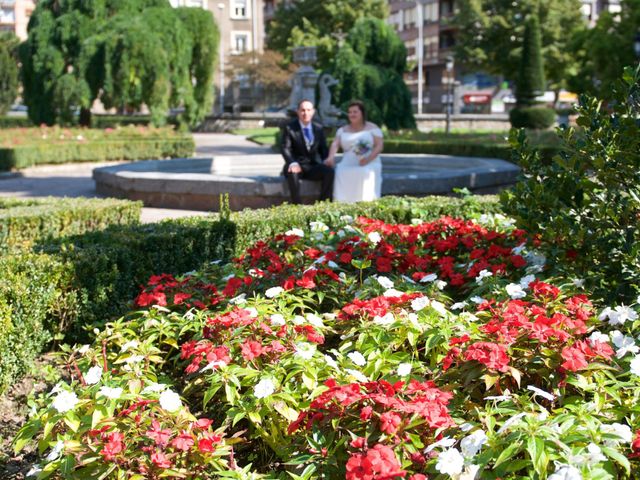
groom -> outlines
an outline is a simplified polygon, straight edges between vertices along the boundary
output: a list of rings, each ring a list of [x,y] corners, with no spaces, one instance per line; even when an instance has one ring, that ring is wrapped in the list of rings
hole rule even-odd
[[[320,200],[330,200],[332,196],[334,176],[334,169],[325,162],[328,155],[328,149],[326,139],[322,127],[311,122],[315,112],[312,102],[308,100],[303,100],[298,104],[297,113],[297,119],[286,126],[283,132],[281,149],[285,162],[283,173],[287,179],[293,204],[300,204],[300,179],[321,181],[321,189]]]

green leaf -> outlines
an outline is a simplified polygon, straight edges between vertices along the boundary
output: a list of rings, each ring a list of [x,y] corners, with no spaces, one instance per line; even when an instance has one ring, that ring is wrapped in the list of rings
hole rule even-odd
[[[519,452],[521,448],[521,443],[518,441],[516,441],[507,446],[500,454],[496,460],[494,464],[494,468],[497,467],[507,460],[509,460]]]
[[[29,422],[21,428],[15,438],[13,443],[14,453],[17,455],[24,447],[24,446],[30,442],[36,433],[38,433],[41,427],[41,424],[39,420],[35,421]]]

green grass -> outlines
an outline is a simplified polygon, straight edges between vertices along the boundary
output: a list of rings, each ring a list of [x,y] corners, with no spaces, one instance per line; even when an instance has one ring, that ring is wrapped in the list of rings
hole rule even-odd
[[[275,145],[276,137],[276,133],[280,130],[276,127],[270,127],[266,128],[239,129],[231,131],[233,134],[246,136],[248,140],[258,144],[267,146],[271,146]]]

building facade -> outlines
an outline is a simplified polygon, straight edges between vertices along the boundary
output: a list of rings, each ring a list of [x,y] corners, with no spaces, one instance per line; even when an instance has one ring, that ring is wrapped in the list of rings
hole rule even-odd
[[[0,0],[0,31],[9,31],[14,33],[22,40],[27,39],[27,26],[32,13],[35,8],[35,2],[32,0]]]

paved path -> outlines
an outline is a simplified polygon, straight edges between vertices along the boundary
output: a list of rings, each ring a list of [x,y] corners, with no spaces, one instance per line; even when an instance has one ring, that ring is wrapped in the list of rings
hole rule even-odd
[[[92,177],[92,170],[97,167],[116,164],[117,162],[108,163],[82,163],[33,167],[22,170],[17,174],[0,174],[0,196],[25,198],[49,196],[62,197],[98,197]],[[195,133],[194,138],[196,145],[195,157],[210,157],[214,155],[240,155],[272,153],[268,147],[260,146],[248,141],[244,137],[228,134],[211,134]],[[151,208],[144,207],[140,218],[143,223],[155,222],[168,218],[175,218],[207,215],[201,211]]]

